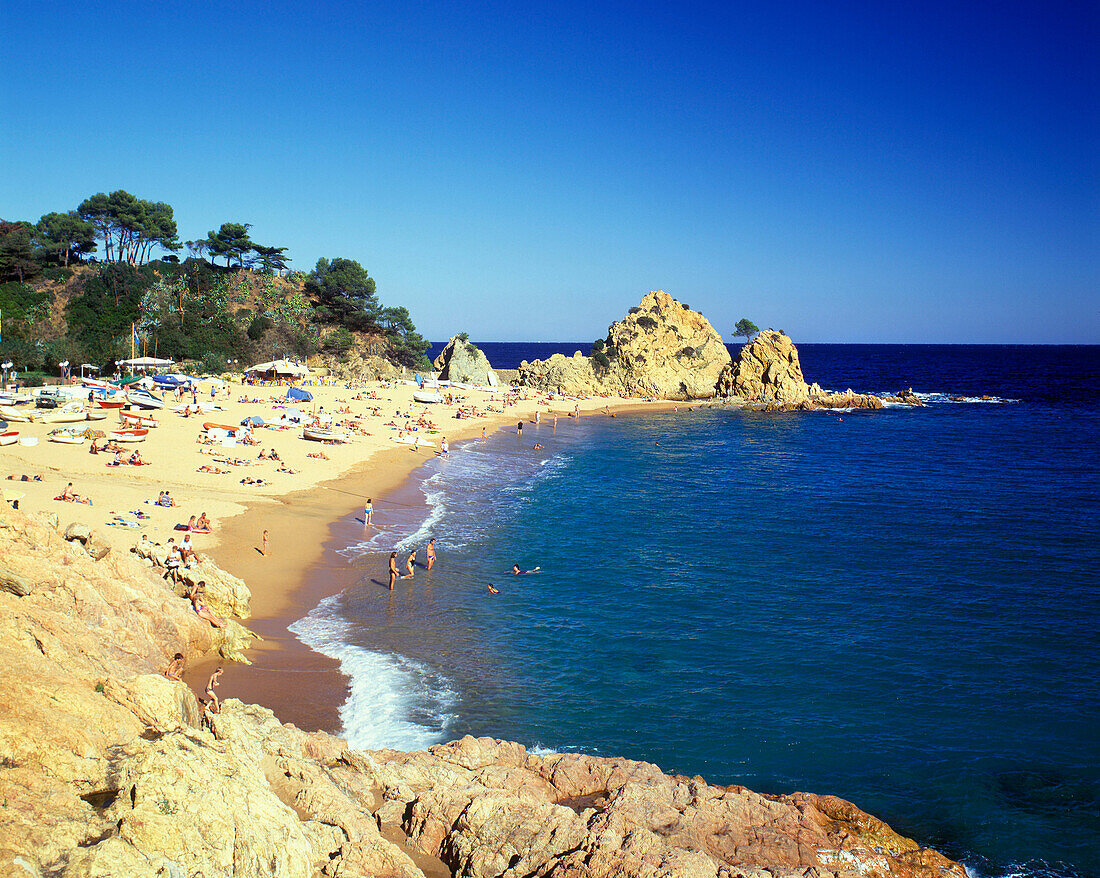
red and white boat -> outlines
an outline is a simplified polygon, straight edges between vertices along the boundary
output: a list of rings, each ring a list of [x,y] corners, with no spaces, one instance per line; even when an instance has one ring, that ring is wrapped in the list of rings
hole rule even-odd
[[[10,431],[6,432],[0,433],[0,446],[5,446],[14,444],[18,441],[19,433],[16,431]]]
[[[153,416],[134,412],[125,411],[120,413],[122,421],[132,426],[147,429],[156,428],[159,424],[158,420]]]
[[[227,425],[210,422],[205,422],[203,425],[203,429],[207,431],[215,430],[226,431],[224,432],[235,433],[241,429],[239,426]]]
[[[98,406],[104,409],[121,409],[126,403],[125,397],[116,399],[97,396],[95,400]]]
[[[144,441],[148,433],[148,429],[123,429],[117,431],[109,432],[108,437],[111,441],[118,442],[139,442]]]

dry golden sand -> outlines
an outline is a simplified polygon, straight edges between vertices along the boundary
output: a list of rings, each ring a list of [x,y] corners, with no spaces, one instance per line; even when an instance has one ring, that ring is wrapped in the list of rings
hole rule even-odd
[[[333,554],[324,552],[333,522],[360,508],[366,496],[374,497],[377,515],[414,470],[437,453],[437,449],[415,449],[391,441],[396,432],[383,422],[404,422],[394,411],[426,413],[441,431],[427,438],[437,443],[445,435],[451,444],[535,416],[564,417],[577,406],[584,415],[670,407],[670,403],[611,398],[549,400],[535,393],[497,413],[471,419],[453,419],[458,405],[421,405],[411,401],[415,386],[369,383],[361,388],[313,387],[314,403],[294,403],[305,412],[348,406],[368,433],[345,445],[324,445],[301,438],[301,429],[256,429],[259,445],[217,448],[230,458],[257,459],[261,449],[274,449],[296,475],[277,473],[278,464],[266,460],[250,466],[219,466],[232,471],[224,476],[198,472],[199,467],[215,462],[197,441],[205,421],[235,425],[251,414],[268,420],[278,415],[273,406],[285,404],[286,387],[250,387],[233,384],[215,400],[222,410],[188,418],[167,409],[154,413],[160,425],[136,446],[150,466],[107,467],[111,454],[90,455],[87,447],[47,442],[47,434],[58,425],[14,422],[8,428],[39,439],[38,446],[13,445],[0,448],[0,480],[12,474],[42,475],[43,482],[0,482],[1,486],[25,492],[22,510],[57,512],[63,527],[74,520],[92,526],[119,551],[127,551],[145,532],[153,542],[166,543],[175,526],[204,511],[213,521],[213,534],[192,536],[197,551],[246,581],[252,593],[252,619],[245,623],[265,639],[250,650],[251,666],[227,666],[218,695],[271,706],[282,720],[307,728],[339,732],[338,710],[348,690],[336,662],[305,647],[286,629],[326,597],[341,590],[350,579]],[[503,391],[458,391],[480,409],[502,408]],[[150,516],[139,530],[107,525],[115,514],[138,509]],[[53,501],[70,480],[79,494],[92,498],[93,505]],[[191,668],[185,678],[200,694],[214,662]],[[178,500],[179,508],[162,508],[149,503],[165,488]],[[118,426],[118,414],[109,414],[108,419],[81,425],[107,431]],[[250,476],[270,481],[266,487],[241,485],[240,479]],[[379,400],[353,400],[358,392],[376,392]],[[268,554],[260,554],[263,530],[269,533]],[[364,415],[368,406],[380,406],[382,417]],[[328,461],[307,458],[308,452],[327,453]],[[239,403],[244,395],[264,403]],[[326,557],[332,570],[318,570]],[[208,389],[198,397],[208,407]]]

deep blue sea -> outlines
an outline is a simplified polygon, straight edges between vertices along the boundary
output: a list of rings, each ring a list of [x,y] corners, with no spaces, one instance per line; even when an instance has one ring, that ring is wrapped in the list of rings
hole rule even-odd
[[[340,659],[353,684],[342,716],[353,745],[420,747],[468,733],[507,738],[537,747],[653,761],[664,770],[775,793],[803,790],[840,795],[984,876],[1098,876],[1100,865],[1100,347],[802,345],[801,360],[807,379],[831,388],[890,393],[912,385],[928,405],[869,412],[761,414],[709,408],[657,414],[550,421],[471,442],[423,468],[423,495],[376,505],[377,529],[345,523],[347,563],[362,572],[360,583],[324,603],[294,627],[307,643]],[[422,547],[429,533],[437,538],[439,564],[387,591],[384,558],[393,547]],[[549,350],[485,344],[493,364],[507,369]],[[512,563],[540,571],[514,577]],[[570,354],[584,344],[550,347]]]

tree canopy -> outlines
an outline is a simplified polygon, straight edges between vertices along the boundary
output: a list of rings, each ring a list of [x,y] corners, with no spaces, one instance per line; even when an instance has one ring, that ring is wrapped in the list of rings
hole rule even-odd
[[[172,206],[162,202],[152,202],[137,198],[124,190],[118,190],[109,194],[99,193],[86,199],[77,207],[77,215],[94,228],[94,236],[104,241],[107,261],[122,261],[137,265],[145,262],[153,245],[173,253],[180,249]]]
[[[735,336],[743,336],[746,340],[746,344],[750,340],[752,336],[760,331],[757,325],[747,318],[744,317],[739,320],[735,326],[734,333]]]

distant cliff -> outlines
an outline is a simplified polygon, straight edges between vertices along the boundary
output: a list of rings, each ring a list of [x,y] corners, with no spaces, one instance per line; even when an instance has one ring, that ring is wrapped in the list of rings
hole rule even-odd
[[[147,878],[169,876],[424,878],[428,876],[569,876],[573,878],[803,878],[808,875],[854,878],[964,878],[964,869],[841,799],[810,794],[760,795],[739,786],[711,786],[700,778],[670,777],[648,763],[570,754],[535,756],[513,742],[469,737],[422,752],[352,751],[338,738],[281,724],[269,710],[229,699],[220,714],[205,716],[190,689],[159,674],[177,649],[192,657],[226,645],[216,631],[192,612],[186,600],[135,557],[102,550],[92,535],[70,531],[71,542],[59,535],[55,517],[26,515],[0,503],[0,874],[70,878]],[[209,569],[203,571],[218,611],[247,615],[249,597],[241,581]]]

